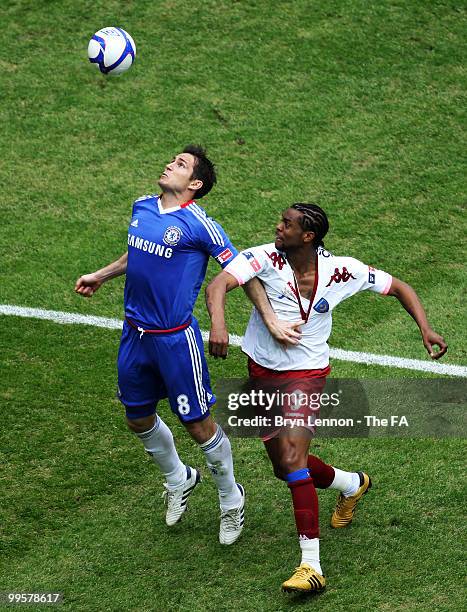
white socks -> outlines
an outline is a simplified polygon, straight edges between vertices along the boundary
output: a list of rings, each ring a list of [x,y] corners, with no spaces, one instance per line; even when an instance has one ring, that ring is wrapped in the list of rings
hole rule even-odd
[[[347,472],[334,467],[335,475],[334,479],[329,488],[338,490],[346,497],[354,495],[357,491],[360,486],[360,478],[357,472]]]
[[[314,569],[321,575],[323,575],[322,570],[320,565],[319,550],[319,539],[315,538],[309,539],[301,535],[299,540],[302,556],[301,563],[306,563]]]
[[[156,414],[156,420],[153,428],[146,432],[136,434],[141,440],[146,450],[151,456],[166,478],[169,490],[173,490],[185,482],[187,477],[187,472],[186,467],[181,461],[175,447],[172,433],[165,423]]]
[[[212,438],[200,445],[205,455],[207,465],[219,490],[219,498],[221,510],[224,511],[239,507],[242,501],[241,495],[234,478],[233,463],[230,442],[218,425],[216,432]],[[166,478],[169,490],[173,490],[181,485],[186,481],[187,475],[186,466],[181,462],[175,447],[172,433],[165,423],[156,414],[156,421],[153,427],[149,431],[136,434],[141,440],[146,450],[151,456]]]
[[[229,440],[225,435],[221,427],[217,426],[216,432],[212,438],[199,445],[205,455],[207,465],[219,490],[219,498],[221,510],[226,511],[240,506],[242,499],[240,492],[236,484],[234,476],[231,446]]]

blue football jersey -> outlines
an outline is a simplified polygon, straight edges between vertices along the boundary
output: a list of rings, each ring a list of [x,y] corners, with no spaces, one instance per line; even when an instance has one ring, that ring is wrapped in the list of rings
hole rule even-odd
[[[140,198],[134,202],[132,216],[128,232],[128,259],[124,299],[125,316],[146,329],[174,329],[189,322],[201,286],[205,277],[209,256],[214,257],[224,268],[238,253],[220,225],[208,216],[196,202],[191,201],[179,207],[163,210],[159,196],[151,195]]]

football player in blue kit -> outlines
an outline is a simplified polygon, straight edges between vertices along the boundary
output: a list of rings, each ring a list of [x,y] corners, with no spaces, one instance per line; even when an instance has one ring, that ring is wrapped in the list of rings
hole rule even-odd
[[[206,272],[209,256],[214,257],[223,268],[238,254],[222,227],[208,216],[195,201],[208,193],[216,182],[215,168],[201,147],[189,145],[166,166],[158,181],[161,194],[144,196],[135,201],[128,232],[128,251],[116,261],[93,273],[82,276],[76,281],[75,291],[85,297],[91,297],[104,282],[126,273],[124,297],[125,318],[118,356],[118,396],[125,407],[128,426],[139,438],[165,477],[166,523],[171,526],[178,522],[186,509],[187,499],[201,479],[198,471],[182,462],[177,453],[171,431],[156,412],[157,402],[163,398],[168,398],[171,408],[204,453],[207,464],[218,488],[221,513],[219,541],[227,545],[237,541],[243,528],[245,495],[243,487],[235,481],[230,441],[209,413],[216,399],[211,388],[200,329],[192,311]]]

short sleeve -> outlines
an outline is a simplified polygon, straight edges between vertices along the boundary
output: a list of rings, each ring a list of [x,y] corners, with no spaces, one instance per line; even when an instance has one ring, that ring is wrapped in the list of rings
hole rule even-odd
[[[352,275],[356,277],[352,283],[356,293],[360,291],[369,290],[384,295],[389,292],[392,282],[392,276],[384,271],[377,269],[362,262],[356,259],[348,258],[348,269],[352,271]]]
[[[386,272],[372,267],[373,266],[366,266],[368,275],[367,287],[366,288],[372,291],[385,295],[389,292],[392,284],[392,276]]]
[[[197,217],[200,222],[197,230],[199,246],[215,259],[223,268],[237,256],[238,252],[233,245],[223,228],[213,219],[207,216],[200,208],[193,204],[190,208],[193,207],[192,212]]]
[[[255,276],[260,276],[266,269],[268,261],[268,257],[263,248],[258,247],[254,247],[241,252],[226,266],[225,271],[234,276],[241,286]]]

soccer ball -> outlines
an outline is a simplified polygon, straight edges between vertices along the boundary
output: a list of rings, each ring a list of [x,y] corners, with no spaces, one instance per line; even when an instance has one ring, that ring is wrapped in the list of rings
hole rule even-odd
[[[93,64],[105,75],[119,75],[126,71],[133,64],[136,53],[136,49],[135,44],[131,36],[121,28],[115,27],[106,27],[96,32],[91,39],[88,46],[88,53],[89,61]]]

